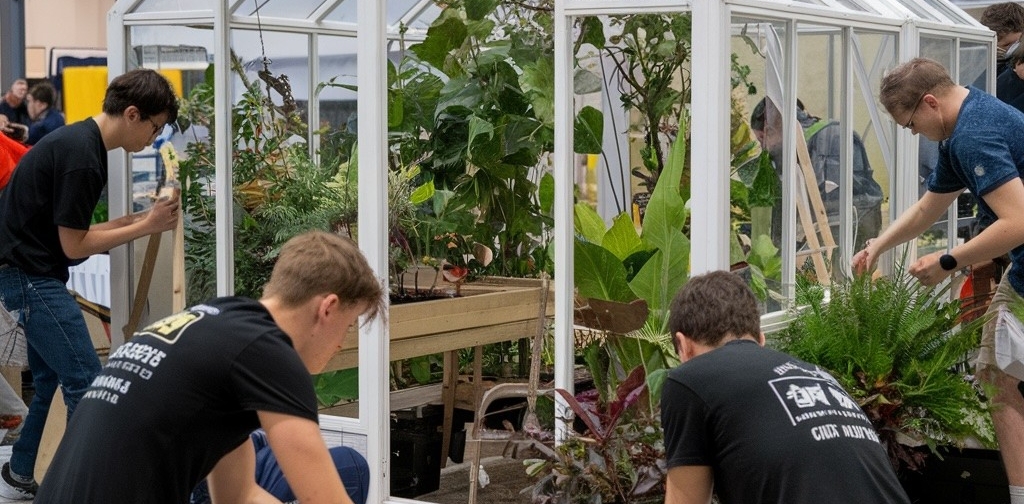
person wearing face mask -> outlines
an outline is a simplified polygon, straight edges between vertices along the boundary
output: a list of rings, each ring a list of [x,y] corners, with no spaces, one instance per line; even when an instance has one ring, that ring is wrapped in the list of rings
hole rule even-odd
[[[1021,37],[1024,32],[1024,7],[1015,2],[1004,2],[988,6],[981,15],[980,22],[996,33],[997,43],[996,55],[997,59],[997,81],[996,85],[997,97],[1002,101],[1012,105],[1018,101],[1020,103],[1014,107],[1024,111],[1024,82],[1016,75],[1012,64],[1014,56],[1020,51]]]
[[[991,5],[984,10],[979,20],[984,25],[996,33],[997,41],[997,71],[1003,71],[1013,54],[1019,46],[1021,36],[1024,31],[1024,7],[1015,2],[1004,2]]]

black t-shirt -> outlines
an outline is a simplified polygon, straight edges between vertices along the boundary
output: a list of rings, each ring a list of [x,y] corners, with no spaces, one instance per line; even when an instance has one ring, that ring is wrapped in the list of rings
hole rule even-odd
[[[271,411],[318,421],[313,381],[287,336],[277,326],[262,304],[252,300],[237,297],[216,299],[150,325],[111,354],[107,365],[83,395],[34,501],[39,504],[187,503],[190,492],[223,456],[239,446],[260,425],[256,411]]]
[[[89,229],[93,212],[108,179],[107,152],[97,124],[90,118],[57,130],[46,136],[23,156],[0,197],[0,261],[17,266],[28,274],[51,277],[66,282],[69,276],[68,267],[84,260],[68,260],[59,241],[58,226],[82,230]]]
[[[859,406],[826,371],[779,352],[764,348],[749,340],[737,340],[690,360],[671,371],[663,387],[661,406],[668,468],[690,465],[711,467],[714,474],[714,490],[723,504],[801,504],[806,503],[855,504],[909,503],[872,426]]]

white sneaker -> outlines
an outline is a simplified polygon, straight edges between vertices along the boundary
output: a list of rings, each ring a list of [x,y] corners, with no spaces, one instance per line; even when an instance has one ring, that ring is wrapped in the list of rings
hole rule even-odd
[[[21,500],[33,500],[39,485],[34,481],[27,483],[22,483],[15,480],[11,475],[9,462],[5,462],[0,470],[0,496],[8,499]]]

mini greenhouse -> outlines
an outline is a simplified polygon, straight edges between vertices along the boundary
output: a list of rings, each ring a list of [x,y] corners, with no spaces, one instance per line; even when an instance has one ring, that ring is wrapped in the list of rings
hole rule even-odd
[[[109,74],[113,76],[142,65],[173,74],[184,95],[207,84],[202,100],[189,100],[190,113],[204,115],[205,123],[183,124],[173,140],[183,156],[205,156],[206,162],[191,175],[202,182],[203,215],[189,221],[200,236],[184,243],[189,265],[188,304],[206,295],[242,293],[266,280],[247,269],[259,244],[242,232],[279,222],[316,225],[312,216],[329,210],[358,231],[358,243],[382,278],[395,278],[389,271],[395,171],[423,160],[402,157],[421,136],[400,136],[402,118],[395,116],[396,82],[415,74],[425,82],[433,72],[439,89],[456,81],[441,45],[417,53],[420,61],[435,62],[434,71],[401,64],[404,53],[447,23],[469,27],[463,37],[479,37],[482,56],[530,88],[519,112],[499,123],[475,114],[463,129],[432,132],[438,135],[469,135],[465,150],[447,154],[478,169],[486,161],[480,146],[503,134],[502,167],[513,166],[512,157],[529,153],[521,182],[551,194],[548,223],[522,235],[549,240],[551,252],[536,252],[528,239],[517,244],[533,266],[549,255],[553,263],[554,387],[573,390],[578,278],[601,282],[582,271],[602,264],[579,256],[580,212],[589,211],[590,234],[652,228],[647,211],[663,174],[679,175],[681,200],[657,224],[667,228],[648,267],[651,312],[665,309],[673,291],[691,274],[723,269],[741,269],[763,298],[763,326],[783,326],[799,280],[826,284],[848,271],[849,260],[866,237],[859,226],[869,218],[853,190],[860,144],[877,191],[877,232],[916,201],[934,146],[898,126],[876,100],[884,72],[919,54],[941,61],[961,83],[992,91],[994,87],[994,34],[947,0],[566,0],[528,2],[547,24],[512,15],[517,7],[487,0],[465,1],[466,19],[454,19],[431,0],[119,0],[109,14]],[[355,418],[324,417],[321,424],[342,442],[363,448],[373,472],[370,502],[391,502],[388,463],[390,335],[387,325],[377,322],[360,328],[358,351],[359,396],[381,399],[362,403]],[[264,178],[325,165],[347,166],[347,176],[308,179],[332,190],[314,196],[343,202],[290,213],[283,204],[253,220]],[[760,149],[750,125],[751,113],[765,96],[781,111],[780,177],[775,200],[753,199],[751,184]],[[838,126],[842,140],[834,179],[822,184],[810,180],[797,162],[807,145],[797,123],[797,108]],[[109,198],[111,217],[130,212],[157,154],[128,155],[112,153]],[[111,252],[112,327],[125,326],[142,256],[125,246]],[[472,33],[487,20],[492,23],[524,22],[518,33],[548,32],[552,45],[525,62],[515,51],[518,42],[499,43],[510,32]],[[908,251],[936,250],[957,239],[972,217],[954,210]],[[273,146],[255,136],[261,100],[253,92],[265,93],[284,119]],[[548,138],[509,136],[529,124],[507,119],[527,116],[536,131],[551,131]],[[169,297],[151,297],[151,318],[171,313]],[[479,98],[466,94],[451,98],[469,110]],[[290,158],[259,157],[285,145]],[[552,148],[511,146],[524,138]],[[501,229],[490,241],[504,244],[507,221]],[[557,423],[558,440],[568,435],[564,422]],[[278,167],[268,176],[259,163]],[[213,149],[195,150],[201,138]],[[437,122],[444,109],[427,111]],[[771,233],[757,230],[771,220]],[[631,302],[628,294],[608,301]],[[113,345],[124,342],[115,330]]]

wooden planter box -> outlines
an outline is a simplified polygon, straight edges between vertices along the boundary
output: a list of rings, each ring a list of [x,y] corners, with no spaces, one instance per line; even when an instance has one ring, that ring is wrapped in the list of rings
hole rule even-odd
[[[498,277],[488,277],[462,285],[461,297],[457,297],[394,305],[389,308],[388,318],[390,337],[390,357],[392,361],[464,348],[534,336],[541,328],[541,302],[546,303],[543,312],[546,318],[554,315],[553,293],[543,295],[542,280]],[[346,340],[346,347],[329,362],[325,371],[352,368],[358,366],[358,337],[353,330]]]

